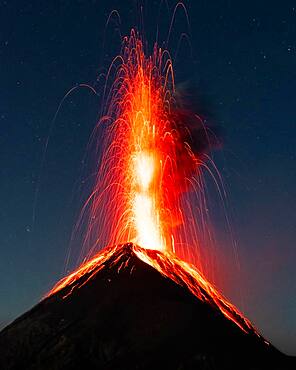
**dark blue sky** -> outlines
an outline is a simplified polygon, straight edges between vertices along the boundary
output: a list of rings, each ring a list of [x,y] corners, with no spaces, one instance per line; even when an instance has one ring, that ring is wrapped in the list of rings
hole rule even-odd
[[[190,21],[190,29],[193,54],[189,61],[179,58],[174,66],[177,84],[191,78],[210,102],[217,123],[224,128],[223,150],[214,154],[227,191],[227,208],[239,256],[240,267],[236,264],[227,228],[223,227],[218,210],[214,218],[219,243],[222,274],[219,285],[223,291],[251,320],[272,343],[285,352],[296,354],[296,275],[295,271],[296,251],[295,247],[296,231],[296,100],[296,5],[294,1],[186,1]],[[109,27],[103,49],[103,34],[108,15],[112,9],[118,9],[121,15],[121,30],[124,35],[137,21],[136,1],[69,1],[0,1],[0,159],[1,163],[0,208],[0,253],[0,324],[3,325],[36,303],[63,274],[72,229],[86,192],[82,182],[88,170],[82,163],[89,136],[98,118],[99,98],[86,90],[79,90],[68,99],[62,107],[49,137],[51,121],[63,96],[73,86],[85,82],[93,85],[100,71],[107,67],[112,53],[118,52],[115,25]],[[157,20],[158,1],[147,1],[144,12],[146,39],[152,43]],[[187,30],[185,18],[180,11],[170,45],[174,49],[175,35]],[[164,5],[159,23],[161,30],[166,29],[169,18]],[[41,163],[45,145],[50,138],[43,167]]]

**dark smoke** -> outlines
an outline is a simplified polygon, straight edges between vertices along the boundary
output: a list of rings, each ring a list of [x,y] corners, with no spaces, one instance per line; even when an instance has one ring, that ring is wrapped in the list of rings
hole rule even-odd
[[[214,113],[215,110],[209,96],[200,94],[198,91],[198,87],[191,83],[184,83],[181,85],[177,86],[175,96],[176,104],[170,115],[170,119],[177,132],[178,141],[189,145],[194,155],[198,158],[205,154],[209,154],[210,152],[221,148],[222,144],[222,128],[217,123],[217,119]]]

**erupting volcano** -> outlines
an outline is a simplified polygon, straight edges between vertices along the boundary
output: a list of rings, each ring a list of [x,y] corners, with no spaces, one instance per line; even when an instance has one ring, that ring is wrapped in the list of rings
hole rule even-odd
[[[104,140],[100,143],[101,157],[98,165],[95,186],[82,212],[82,218],[88,217],[88,225],[84,243],[89,252],[87,262],[57,284],[37,306],[10,325],[0,334],[1,369],[75,369],[86,368],[115,369],[210,369],[269,369],[284,363],[284,357],[262,337],[242,313],[222,296],[206,278],[201,268],[181,259],[188,244],[187,235],[192,232],[191,241],[200,229],[192,229],[192,223],[202,229],[206,228],[206,216],[201,212],[194,217],[194,211],[184,198],[192,183],[196,184],[195,191],[200,194],[200,210],[205,207],[201,170],[209,159],[208,151],[217,139],[207,128],[200,117],[180,106],[176,97],[172,62],[169,52],[155,45],[151,55],[146,55],[141,37],[134,29],[129,36],[124,38],[120,55],[114,59],[107,74],[107,81],[112,80],[110,88],[105,87],[102,114],[98,127],[104,127]],[[101,247],[103,233],[109,237],[109,246],[94,255]],[[200,246],[200,240],[196,237],[196,254]],[[96,129],[92,137],[96,141]]]

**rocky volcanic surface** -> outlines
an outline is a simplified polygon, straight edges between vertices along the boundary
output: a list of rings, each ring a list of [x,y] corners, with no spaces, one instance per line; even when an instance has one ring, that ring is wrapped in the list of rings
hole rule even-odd
[[[71,286],[65,288],[41,302],[0,332],[0,370],[26,370],[123,369],[129,370],[138,369],[197,369],[257,370],[262,369],[296,369],[295,359],[284,355],[254,334],[245,334],[236,324],[229,320],[219,311],[205,302],[200,301],[184,287],[178,285],[138,258],[134,253],[130,244],[122,245],[122,255],[114,261],[112,255],[103,268],[89,279],[89,275],[82,276],[79,281],[80,287],[75,289],[69,294]]]

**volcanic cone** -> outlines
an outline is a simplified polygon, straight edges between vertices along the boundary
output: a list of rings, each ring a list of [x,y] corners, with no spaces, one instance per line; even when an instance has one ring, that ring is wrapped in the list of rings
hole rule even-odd
[[[239,312],[235,307],[228,302],[191,266],[178,259],[157,251],[144,249],[129,243],[103,250],[98,256],[59,283],[42,301],[3,330],[0,334],[0,369],[6,370],[29,369],[27,370],[121,369],[280,369],[293,368],[294,360],[281,353],[265,340]]]

